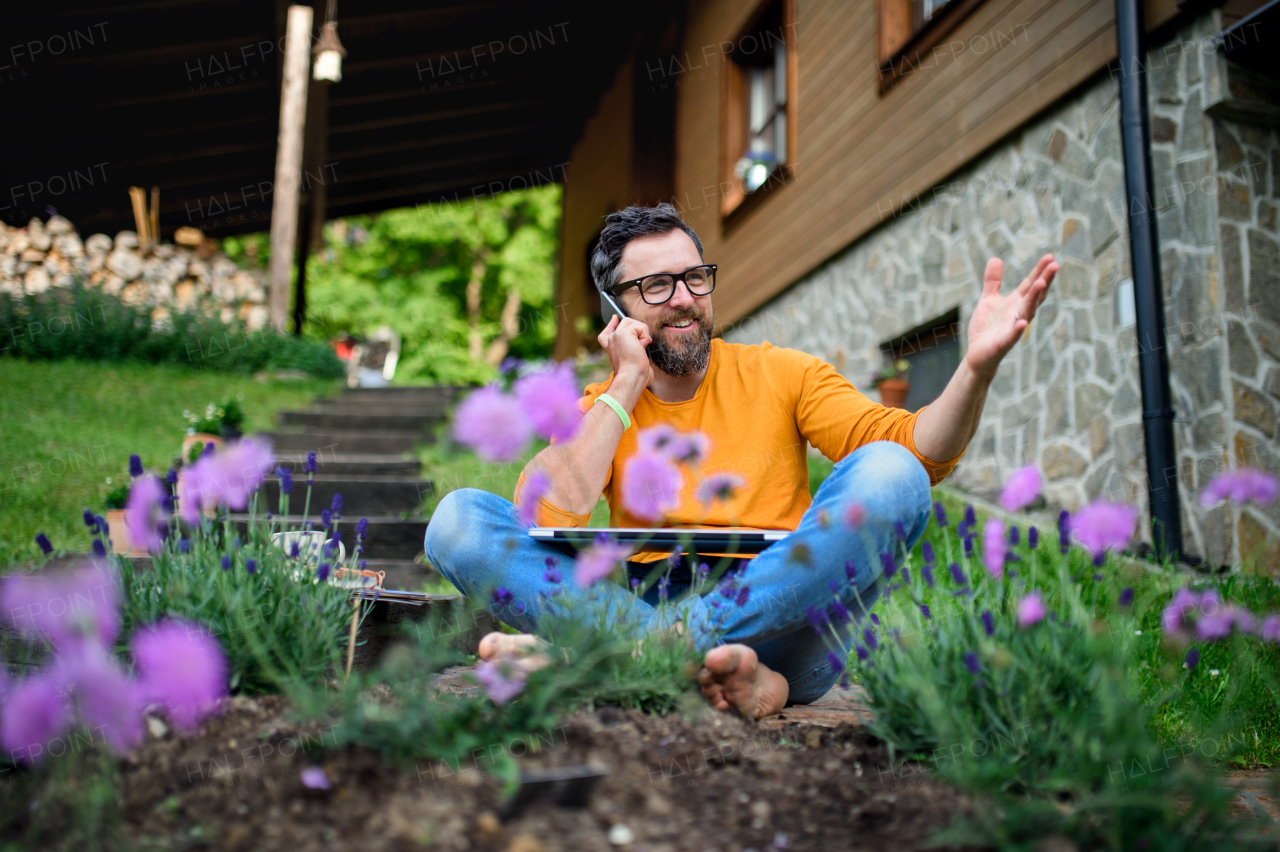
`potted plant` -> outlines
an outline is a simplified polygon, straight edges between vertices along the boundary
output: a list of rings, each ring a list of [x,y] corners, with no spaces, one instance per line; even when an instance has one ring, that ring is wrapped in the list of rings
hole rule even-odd
[[[231,441],[241,437],[244,418],[243,412],[237,401],[233,399],[218,405],[211,403],[207,406],[203,418],[190,410],[183,413],[188,422],[187,432],[182,444],[182,459],[192,461],[193,448],[198,447],[202,450],[207,443],[221,444],[224,440]]]
[[[875,373],[871,379],[871,385],[880,391],[882,404],[887,407],[898,408],[905,408],[905,402],[910,386],[907,376],[910,370],[910,363],[905,359],[899,358]]]
[[[124,519],[124,512],[128,499],[132,482],[127,480],[108,492],[104,501],[106,511],[105,516],[107,523],[112,553],[128,557],[141,557],[149,555],[145,550],[133,550]]]

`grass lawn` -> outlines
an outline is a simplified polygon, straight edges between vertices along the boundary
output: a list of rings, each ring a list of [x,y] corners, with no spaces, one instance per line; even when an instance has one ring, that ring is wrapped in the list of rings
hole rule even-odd
[[[246,416],[246,431],[271,427],[276,410],[302,406],[313,397],[339,389],[338,380],[271,381],[261,382],[242,376],[149,365],[3,360],[0,368],[0,464],[0,567],[32,559],[39,553],[33,537],[44,531],[58,550],[87,553],[91,541],[80,516],[86,507],[102,513],[104,495],[127,476],[129,454],[139,453],[145,466],[162,474],[179,453],[185,426],[184,409],[203,412],[206,404],[238,398]]]

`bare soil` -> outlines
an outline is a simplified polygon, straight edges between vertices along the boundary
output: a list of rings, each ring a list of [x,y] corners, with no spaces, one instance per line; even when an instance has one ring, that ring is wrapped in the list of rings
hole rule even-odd
[[[503,823],[497,817],[504,800],[499,779],[483,771],[480,755],[455,767],[442,764],[390,765],[370,749],[333,747],[332,736],[322,728],[298,725],[282,698],[236,698],[194,736],[154,735],[122,767],[128,838],[138,847],[250,850],[410,849],[423,848],[549,852],[557,850],[724,850],[904,850],[922,847],[930,836],[972,806],[963,794],[930,780],[918,767],[891,768],[885,747],[855,726],[820,727],[789,721],[769,728],[701,708],[658,718],[612,708],[574,714],[556,731],[502,745],[524,769],[598,763],[610,768],[584,808],[540,803]],[[301,769],[320,765],[333,786],[328,791],[308,789],[300,779]]]

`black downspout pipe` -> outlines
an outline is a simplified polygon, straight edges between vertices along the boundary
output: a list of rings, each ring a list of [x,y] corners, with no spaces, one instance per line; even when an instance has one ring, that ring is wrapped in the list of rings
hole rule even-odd
[[[1158,558],[1177,561],[1183,553],[1176,450],[1173,432],[1174,417],[1169,382],[1159,250],[1154,198],[1147,109],[1142,0],[1116,0],[1118,50],[1120,66],[1120,99],[1121,135],[1129,210],[1129,231],[1136,314],[1136,326],[1152,536]]]

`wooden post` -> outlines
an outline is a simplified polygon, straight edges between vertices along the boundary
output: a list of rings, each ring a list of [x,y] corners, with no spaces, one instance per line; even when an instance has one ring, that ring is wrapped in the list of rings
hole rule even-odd
[[[294,5],[288,8],[283,80],[271,226],[269,316],[271,325],[281,332],[286,331],[289,317],[290,280],[297,236],[300,184],[310,62],[313,11],[311,7]]]
[[[319,247],[326,215],[327,199],[327,181],[332,175],[324,169],[327,150],[328,81],[312,81],[309,85],[303,164],[303,176],[298,247],[299,251],[293,311],[295,336],[301,336],[307,308],[306,293],[307,269],[309,253]]]

